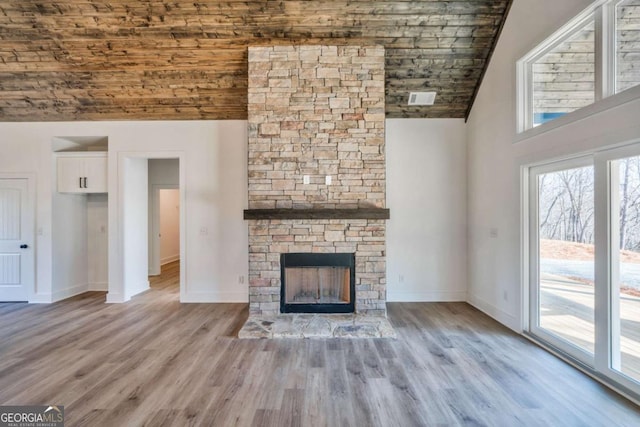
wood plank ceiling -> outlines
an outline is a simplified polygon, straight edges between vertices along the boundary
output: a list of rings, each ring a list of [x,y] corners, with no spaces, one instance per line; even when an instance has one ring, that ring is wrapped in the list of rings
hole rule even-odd
[[[120,120],[145,119],[247,119],[247,47],[252,45],[313,44],[380,44],[386,47],[386,113],[389,118],[412,117],[442,117],[459,118],[467,115],[512,0],[422,1],[376,1],[362,0],[288,1],[98,0],[0,0],[0,121]],[[437,91],[436,105],[425,107],[407,107],[408,91]]]

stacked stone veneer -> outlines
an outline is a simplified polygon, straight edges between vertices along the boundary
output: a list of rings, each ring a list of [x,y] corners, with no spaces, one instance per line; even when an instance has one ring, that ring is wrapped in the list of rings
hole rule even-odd
[[[249,133],[248,161],[249,209],[302,208],[334,208],[385,207],[384,92],[384,49],[380,47],[289,46],[285,47],[249,47],[248,129]],[[385,222],[381,220],[252,220],[249,224],[249,298],[251,315],[277,314],[280,309],[280,254],[292,252],[347,252],[356,254],[356,312],[384,314],[386,310]],[[332,185],[324,185],[327,174],[332,177]],[[302,182],[304,174],[310,177],[309,185]]]

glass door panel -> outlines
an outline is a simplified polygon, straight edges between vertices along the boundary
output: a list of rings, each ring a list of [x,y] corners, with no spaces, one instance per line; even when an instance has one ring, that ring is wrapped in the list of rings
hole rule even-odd
[[[555,341],[559,341],[564,350],[573,353],[575,349],[593,356],[595,345],[594,307],[594,169],[592,165],[537,174],[537,261],[538,265],[537,284],[537,307],[534,308],[538,327],[542,333],[551,335]]]
[[[611,199],[612,236],[611,253],[612,260],[611,283],[611,341],[612,345],[611,354],[612,368],[635,380],[640,382],[640,155],[612,161],[610,165],[612,190]]]

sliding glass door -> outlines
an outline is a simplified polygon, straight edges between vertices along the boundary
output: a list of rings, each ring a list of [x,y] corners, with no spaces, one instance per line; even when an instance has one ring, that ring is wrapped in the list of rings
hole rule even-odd
[[[603,307],[601,315],[597,317],[603,331],[599,346],[600,351],[598,368],[608,376],[636,393],[640,393],[640,143],[629,146],[597,153],[594,157],[597,168],[600,172],[601,178],[602,207],[597,226],[603,230],[599,251],[603,259],[599,264],[601,272],[602,292],[600,298]]]
[[[531,192],[534,196],[531,205],[532,267],[531,281],[534,285],[530,309],[532,315],[531,330],[565,352],[586,363],[592,364],[595,345],[594,291],[594,171],[592,159],[588,158],[549,165],[531,170]]]
[[[529,332],[549,345],[569,355],[633,393],[640,394],[640,142],[626,147],[598,152],[586,157],[529,168],[528,250],[529,254]]]

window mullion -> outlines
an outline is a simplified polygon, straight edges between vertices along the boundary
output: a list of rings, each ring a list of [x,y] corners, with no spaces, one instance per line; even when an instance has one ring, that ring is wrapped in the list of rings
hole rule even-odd
[[[610,360],[607,367],[620,371],[621,367],[620,340],[621,340],[620,309],[620,250],[619,246],[620,238],[620,195],[619,191],[620,185],[620,173],[619,162],[608,162],[609,168],[609,178],[608,187],[609,193],[607,199],[609,203],[608,210],[608,232],[609,230],[607,259],[609,263],[609,270],[607,292],[609,313],[607,317],[608,323]]]
[[[604,98],[616,94],[615,82],[616,78],[616,63],[615,59],[616,51],[616,33],[615,16],[616,6],[619,1],[612,1],[604,4],[598,9],[596,17],[596,87],[600,89],[596,92],[596,97]]]
[[[606,55],[607,47],[605,41],[603,40],[606,33],[607,21],[604,10],[607,5],[603,5],[596,10],[594,14],[595,28],[594,46],[595,50],[595,62],[594,66],[595,76],[595,102],[599,101],[607,96],[607,83]]]
[[[529,315],[529,331],[536,330],[539,326],[539,285],[539,248],[538,244],[539,240],[538,232],[539,228],[538,217],[538,177],[536,173],[531,172],[529,176],[529,257]]]
[[[611,265],[610,261],[611,249],[611,178],[610,163],[596,154],[594,161],[595,173],[594,189],[595,193],[595,287],[594,291],[595,297],[595,311],[594,315],[595,325],[595,364],[596,370],[603,372],[611,365],[611,306],[610,295]]]

